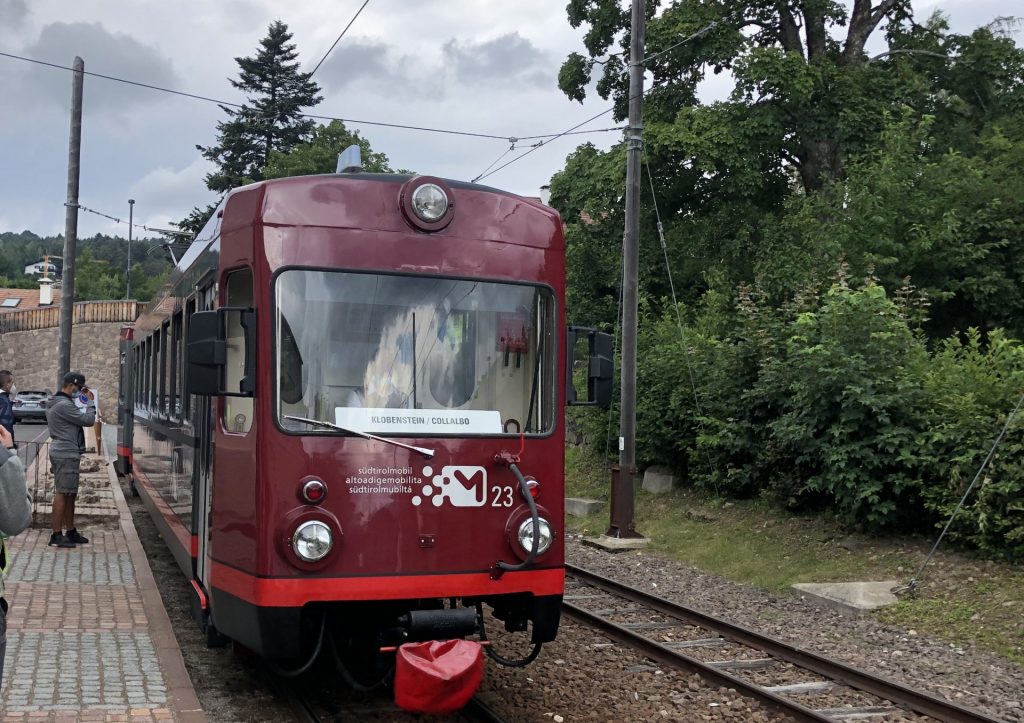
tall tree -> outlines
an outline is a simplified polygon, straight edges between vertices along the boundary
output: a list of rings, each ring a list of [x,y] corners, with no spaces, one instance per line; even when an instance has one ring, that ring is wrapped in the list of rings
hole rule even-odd
[[[287,152],[310,137],[316,124],[313,120],[303,116],[303,110],[314,106],[322,100],[319,87],[308,74],[300,72],[296,49],[286,25],[279,20],[272,23],[255,56],[235,59],[240,68],[239,79],[230,81],[234,87],[242,91],[250,101],[239,108],[220,107],[230,118],[217,124],[218,136],[216,144],[206,147],[197,145],[203,156],[217,165],[218,169],[205,177],[209,190],[222,193],[238,186],[263,179],[263,171],[274,152]],[[213,206],[206,209],[197,208],[178,226],[193,232],[200,230],[213,211]]]
[[[730,102],[706,106],[723,123],[739,113],[747,129],[747,141],[772,152],[774,164],[796,168],[805,191],[812,192],[843,176],[845,146],[857,144],[892,96],[892,82],[885,69],[869,65],[864,45],[883,20],[898,21],[909,17],[911,0],[853,0],[851,9],[834,0],[654,0],[648,3],[648,54],[644,64],[655,81],[646,101],[648,121],[672,122],[684,107],[697,105],[697,87],[709,73],[731,72],[736,81]],[[570,98],[582,100],[598,64],[604,68],[596,89],[605,98],[614,96],[618,118],[626,117],[628,78],[625,68],[629,45],[629,16],[617,0],[571,0],[567,9],[571,26],[590,25],[584,39],[589,58],[573,52],[560,69],[559,86]],[[693,117],[689,124],[701,121],[707,112]]]

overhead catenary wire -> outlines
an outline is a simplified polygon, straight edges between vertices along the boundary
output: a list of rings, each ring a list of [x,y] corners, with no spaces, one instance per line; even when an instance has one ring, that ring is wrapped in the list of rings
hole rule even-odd
[[[193,234],[186,232],[155,228],[135,223],[130,223],[131,227],[165,235],[169,235],[192,238]],[[92,209],[78,203],[75,207],[82,211],[96,215],[113,221],[119,224],[129,224],[129,222],[114,216]],[[184,243],[179,243],[179,245],[184,245]]]
[[[327,58],[358,17],[369,2],[369,0],[365,0],[352,18],[339,35],[335,41],[309,74],[308,78],[311,78]]]
[[[499,162],[507,155],[515,150],[516,146],[514,141],[501,155],[479,174],[471,180],[472,184],[476,182],[489,170]]]
[[[491,134],[451,129],[420,126],[371,120],[304,113],[298,116],[315,120],[338,121],[354,125],[362,125],[384,127],[415,131],[499,140],[510,142],[548,138],[552,139],[571,134],[575,127],[568,132],[524,136]],[[248,107],[241,103],[237,103],[155,85],[90,71],[83,71],[84,75],[202,101],[230,108],[239,108]],[[66,71],[74,71],[72,67],[0,51],[0,56]],[[621,130],[617,127],[584,131],[580,133],[595,133]]]

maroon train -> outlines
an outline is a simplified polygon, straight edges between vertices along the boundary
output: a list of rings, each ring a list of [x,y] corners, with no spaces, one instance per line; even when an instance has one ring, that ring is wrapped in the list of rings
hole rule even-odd
[[[571,378],[576,332],[564,323],[564,243],[559,215],[544,204],[489,188],[431,177],[356,173],[271,180],[237,189],[229,194],[137,323],[122,333],[119,470],[130,477],[193,587],[193,611],[212,645],[230,638],[291,671],[301,671],[326,649],[357,685],[387,672],[387,650],[406,642],[482,635],[482,603],[511,631],[528,631],[533,653],[557,634],[563,588],[564,406],[576,400]],[[611,362],[609,337],[589,331],[588,403],[606,404],[610,394]]]

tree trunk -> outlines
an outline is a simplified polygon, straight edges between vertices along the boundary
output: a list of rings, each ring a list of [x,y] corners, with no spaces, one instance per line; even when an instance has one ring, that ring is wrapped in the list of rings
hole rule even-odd
[[[800,175],[805,192],[809,194],[820,191],[831,182],[842,179],[845,175],[837,139],[833,138],[813,138],[804,140],[798,153]]]

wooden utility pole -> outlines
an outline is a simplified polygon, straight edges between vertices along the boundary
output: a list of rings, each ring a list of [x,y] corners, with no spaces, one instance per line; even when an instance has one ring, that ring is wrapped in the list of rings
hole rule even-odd
[[[77,233],[83,93],[84,61],[76,56],[74,62],[69,150],[65,230],[59,330],[58,363],[56,389],[62,388],[64,375],[70,370],[75,277],[75,261]]]
[[[641,176],[642,131],[642,102],[644,82],[645,13],[644,0],[632,0],[629,103],[625,208],[625,226],[623,242],[623,285],[619,464],[613,468],[610,511],[611,521],[606,536],[620,538],[640,538],[634,528],[634,480],[637,474],[635,454],[636,404],[636,349],[638,306],[639,208]]]

